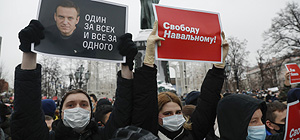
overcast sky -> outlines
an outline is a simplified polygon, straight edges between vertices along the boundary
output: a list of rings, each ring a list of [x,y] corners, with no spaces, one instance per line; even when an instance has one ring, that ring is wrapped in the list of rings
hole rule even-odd
[[[255,57],[257,57],[256,50],[260,49],[263,43],[262,33],[270,27],[272,18],[276,17],[278,12],[285,7],[287,2],[294,1],[292,0],[247,0],[249,1],[241,0],[160,0],[160,4],[178,7],[216,12],[220,12],[222,27],[225,32],[226,36],[234,36],[241,40],[245,39],[248,40],[247,49],[250,53],[248,60],[252,66],[256,63]],[[36,19],[39,2],[39,0],[0,0],[0,36],[2,37],[1,52],[0,59],[6,73],[6,78],[11,85],[14,77],[14,67],[21,62],[22,53],[18,49],[19,42],[18,37],[18,32],[23,28],[28,25],[31,19]],[[140,0],[110,0],[110,1],[128,5],[129,8],[128,31],[136,37],[140,29]],[[299,1],[293,0],[295,1],[300,3]]]

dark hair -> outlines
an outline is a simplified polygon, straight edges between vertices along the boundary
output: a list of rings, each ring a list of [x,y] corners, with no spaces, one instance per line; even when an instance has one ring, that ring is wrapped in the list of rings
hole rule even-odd
[[[92,97],[95,102],[97,102],[97,98],[95,94],[91,94],[88,96]]]
[[[201,93],[198,91],[193,91],[189,93],[188,93],[185,99],[186,106],[187,105],[197,105],[197,101],[199,96],[200,96]]]
[[[64,0],[59,4],[58,4],[55,10],[55,14],[57,11],[57,9],[59,6],[64,7],[71,8],[75,8],[76,12],[77,10],[77,15],[78,17],[80,13],[80,9],[73,1],[69,0]]]
[[[90,98],[88,94],[84,91],[80,89],[74,89],[76,90],[72,90],[68,92],[63,96],[60,106],[59,111],[59,115],[61,119],[62,108],[65,100],[69,95],[74,94],[82,93],[83,94],[88,98],[90,106],[91,112],[92,113],[93,112],[92,109],[92,103]],[[92,118],[92,115],[91,116]]]
[[[105,115],[110,112],[112,112],[113,108],[113,106],[111,105],[100,105],[102,106],[98,106],[96,109],[96,111],[94,115],[95,121],[97,122],[101,121],[100,122],[105,125]]]
[[[266,120],[271,120],[269,121],[275,122],[276,117],[277,117],[274,112],[277,111],[281,112],[287,109],[287,105],[278,101],[274,101],[274,102],[267,104]]]
[[[194,111],[196,107],[195,105],[185,105],[184,107],[183,105],[182,111],[183,115],[187,117],[191,118]]]

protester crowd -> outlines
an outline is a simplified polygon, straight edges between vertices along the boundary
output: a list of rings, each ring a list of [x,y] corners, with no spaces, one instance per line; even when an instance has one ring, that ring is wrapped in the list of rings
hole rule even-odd
[[[276,92],[261,90],[229,92],[221,93],[223,87],[225,60],[230,47],[226,40],[224,32],[222,34],[223,63],[215,63],[207,73],[199,91],[193,91],[185,95],[183,99],[171,92],[165,92],[157,93],[157,67],[154,62],[155,50],[155,44],[159,44],[165,39],[156,35],[157,27],[157,22],[154,23],[153,29],[148,38],[143,66],[133,71],[134,57],[137,53],[137,46],[133,43],[131,34],[127,33],[120,37],[118,48],[121,55],[126,57],[126,62],[122,64],[121,69],[117,74],[117,88],[115,94],[115,98],[113,102],[107,98],[100,98],[93,94],[88,94],[80,89],[67,91],[58,105],[53,99],[41,99],[41,65],[36,62],[37,55],[30,50],[31,43],[38,44],[43,37],[44,26],[37,20],[32,20],[19,34],[20,44],[19,48],[23,53],[22,63],[15,68],[14,100],[12,106],[8,106],[2,99],[0,103],[1,122],[0,139],[27,140],[107,140],[111,139],[118,140],[153,140],[157,139],[166,140],[203,140],[244,140],[283,139],[285,127],[287,107],[286,103],[298,100],[300,96],[299,89],[291,89],[290,85],[285,82],[285,86],[289,89],[280,94]],[[285,81],[289,80],[289,73],[287,72]]]

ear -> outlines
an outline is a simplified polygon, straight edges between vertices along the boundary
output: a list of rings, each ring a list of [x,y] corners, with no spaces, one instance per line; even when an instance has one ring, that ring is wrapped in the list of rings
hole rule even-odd
[[[274,130],[273,124],[268,120],[266,121],[266,125],[269,129]]]

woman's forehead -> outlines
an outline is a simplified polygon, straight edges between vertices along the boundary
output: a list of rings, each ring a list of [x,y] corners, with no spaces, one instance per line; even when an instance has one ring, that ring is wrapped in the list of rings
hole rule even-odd
[[[167,103],[163,106],[162,111],[166,111],[177,110],[181,110],[180,106],[176,103],[174,102],[169,102]]]

